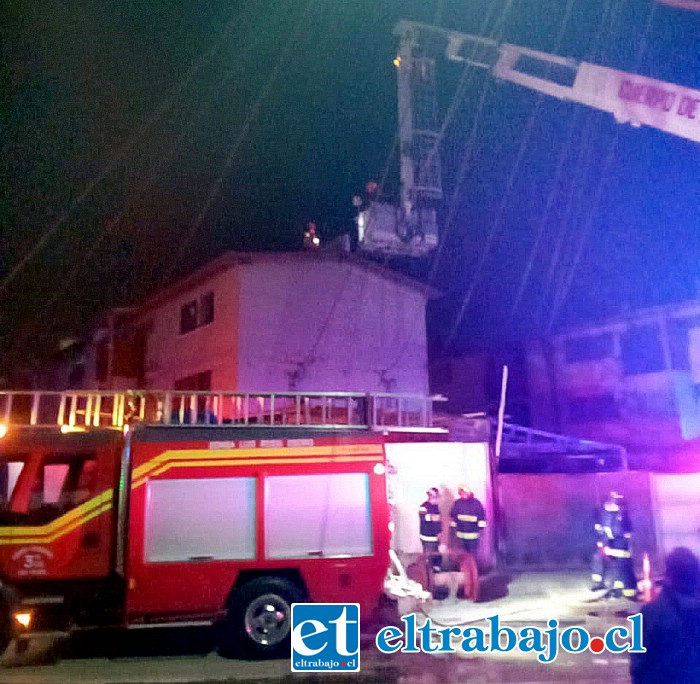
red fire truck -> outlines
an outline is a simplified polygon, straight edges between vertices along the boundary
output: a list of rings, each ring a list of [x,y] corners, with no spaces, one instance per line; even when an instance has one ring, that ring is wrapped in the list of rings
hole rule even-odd
[[[195,393],[139,391],[112,392],[0,393],[0,650],[15,638],[19,644],[40,633],[61,636],[83,628],[121,626],[132,629],[156,625],[219,624],[222,650],[257,657],[274,656],[288,647],[290,607],[294,601],[358,602],[366,616],[380,601],[389,564],[390,534],[384,442],[393,439],[441,439],[431,424],[431,400],[426,397],[337,393],[279,394]]]

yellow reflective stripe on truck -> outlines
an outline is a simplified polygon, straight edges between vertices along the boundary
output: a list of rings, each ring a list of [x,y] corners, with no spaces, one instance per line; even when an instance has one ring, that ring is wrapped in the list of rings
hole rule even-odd
[[[38,526],[15,526],[0,528],[0,545],[11,545],[40,543],[49,543],[79,527],[104,512],[112,509],[113,489],[110,488],[63,515],[44,525]]]

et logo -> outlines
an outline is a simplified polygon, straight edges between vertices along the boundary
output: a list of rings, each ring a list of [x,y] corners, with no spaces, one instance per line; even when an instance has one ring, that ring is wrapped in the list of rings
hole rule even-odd
[[[297,603],[292,605],[291,624],[291,672],[321,672],[325,671],[344,672],[356,672],[360,670],[360,613],[359,604],[346,603],[328,604]]]

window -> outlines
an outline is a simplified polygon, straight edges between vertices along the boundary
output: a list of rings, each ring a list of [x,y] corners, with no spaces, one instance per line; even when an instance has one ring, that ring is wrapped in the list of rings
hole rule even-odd
[[[366,556],[372,554],[372,546],[369,492],[369,476],[365,473],[343,473],[337,474],[286,476],[274,476],[266,478],[265,490],[266,508],[265,518],[266,532],[266,557],[272,559],[305,558],[317,556]]]
[[[38,513],[44,519],[48,520],[59,516],[80,505],[97,494],[98,480],[97,463],[93,457],[82,455],[57,455],[48,457],[40,468],[38,477],[32,492],[29,508],[29,513]]]
[[[205,372],[198,373],[176,380],[174,384],[174,389],[177,391],[190,391],[194,392],[199,391],[211,391],[211,385],[212,371],[203,371]]]
[[[186,334],[198,328],[209,324],[214,321],[214,293],[211,291],[202,295],[197,299],[192,300],[181,306],[180,323],[180,334]]]
[[[613,338],[611,334],[607,334],[593,335],[575,338],[566,339],[564,344],[565,348],[565,356],[567,363],[574,363],[598,360],[614,356],[614,349]]]
[[[658,332],[658,327],[654,325],[650,325],[632,328],[621,337],[621,354],[625,372],[630,375],[656,372],[666,370]]]
[[[235,478],[171,479],[150,481],[147,486],[146,522],[144,555],[147,562],[165,562],[216,559],[226,560],[255,558],[255,477],[241,477]]]
[[[9,504],[18,479],[24,465],[24,461],[14,457],[7,460],[0,460],[0,509],[9,509]]]
[[[569,413],[571,422],[575,423],[609,419],[616,419],[620,417],[619,408],[612,393],[572,399],[569,402]]]

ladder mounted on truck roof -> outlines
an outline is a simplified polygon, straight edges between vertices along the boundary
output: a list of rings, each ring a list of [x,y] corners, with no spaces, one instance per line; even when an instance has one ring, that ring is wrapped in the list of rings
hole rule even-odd
[[[94,390],[70,390],[61,392],[43,391],[0,391],[0,428],[25,427],[59,428],[66,433],[93,429],[120,429],[133,422],[155,425],[179,426],[244,427],[255,426],[271,428],[296,427],[331,429],[360,429],[378,431],[397,431],[445,433],[444,429],[433,426],[432,404],[435,398],[429,396],[406,394],[334,392],[277,393],[201,392],[150,390],[103,391]]]

